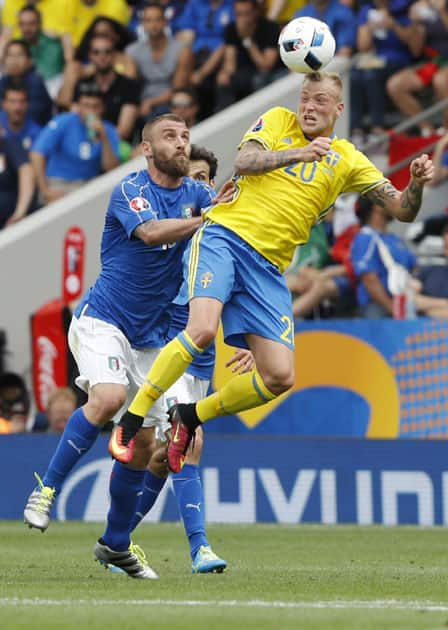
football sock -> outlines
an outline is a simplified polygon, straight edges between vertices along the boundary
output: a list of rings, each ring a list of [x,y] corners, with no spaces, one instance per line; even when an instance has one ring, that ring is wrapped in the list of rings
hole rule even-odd
[[[276,395],[269,391],[264,384],[257,370],[238,375],[233,378],[218,391],[196,403],[196,412],[200,421],[204,422],[215,417],[223,415],[231,415],[240,411],[260,406],[276,398]]]
[[[139,502],[130,528],[132,532],[151,509],[165,484],[167,478],[159,478],[150,471],[148,469],[145,473],[142,492],[141,496],[139,498]]]
[[[157,357],[149,372],[148,372],[146,381],[140,388],[129,407],[129,411],[138,416],[145,417],[147,413],[153,404],[162,394],[166,392],[171,385],[177,381],[194,359],[202,354],[203,350],[194,344],[189,335],[184,331],[166,345]]]
[[[65,479],[68,474],[79,460],[91,447],[94,443],[99,433],[101,428],[90,423],[85,416],[82,408],[77,408],[70,417],[43,478],[43,482],[45,486],[53,487],[59,492]]]
[[[129,468],[115,460],[110,480],[110,493],[111,503],[107,518],[107,526],[102,538],[105,544],[115,551],[124,551],[129,548],[131,527],[140,498],[145,474],[145,470],[134,470]]]
[[[172,475],[173,487],[176,497],[186,533],[189,541],[191,557],[193,559],[201,546],[205,545],[209,545],[205,531],[205,521],[203,491],[198,466],[191,464],[184,464],[181,472]]]

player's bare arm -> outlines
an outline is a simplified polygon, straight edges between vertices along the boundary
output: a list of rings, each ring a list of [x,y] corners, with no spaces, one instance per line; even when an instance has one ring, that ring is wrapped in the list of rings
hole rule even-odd
[[[189,238],[198,228],[202,222],[202,217],[196,217],[189,219],[167,219],[147,221],[138,226],[134,231],[134,236],[140,239],[148,245],[155,245],[168,244]]]
[[[279,168],[300,162],[309,162],[320,161],[327,153],[330,148],[331,139],[326,137],[318,137],[304,147],[277,151],[267,150],[257,141],[253,140],[247,141],[240,150],[235,161],[234,170],[237,175],[254,175],[261,174],[275,170]]]
[[[383,207],[390,212],[390,214],[399,220],[405,222],[411,222],[416,218],[421,206],[423,190],[425,184],[431,181],[434,173],[434,168],[432,162],[425,153],[411,162],[410,167],[410,173],[411,177],[408,186],[402,191],[398,191],[390,182],[386,182],[374,189],[368,192],[366,196],[373,202]]]

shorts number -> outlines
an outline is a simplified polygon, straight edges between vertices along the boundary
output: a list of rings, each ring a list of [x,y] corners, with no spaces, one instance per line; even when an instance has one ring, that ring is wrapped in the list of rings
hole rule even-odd
[[[285,315],[281,317],[281,322],[285,324],[286,328],[282,334],[280,335],[280,339],[281,339],[292,345],[292,338],[293,324],[290,317],[289,317]]]

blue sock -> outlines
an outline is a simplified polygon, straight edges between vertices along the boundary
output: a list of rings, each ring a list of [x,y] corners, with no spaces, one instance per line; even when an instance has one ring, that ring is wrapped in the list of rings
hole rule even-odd
[[[205,527],[204,501],[201,481],[199,473],[199,469],[197,465],[185,464],[180,472],[172,475],[173,486],[176,497],[186,533],[189,543],[192,560],[201,546],[209,544],[206,538]]]
[[[122,551],[127,550],[130,544],[130,537],[131,527],[140,498],[145,474],[145,470],[134,470],[129,468],[117,461],[115,461],[112,471],[110,482],[110,490],[111,504],[107,518],[107,526],[102,539],[107,546],[116,551]]]
[[[82,456],[89,450],[94,443],[100,431],[100,427],[91,424],[86,418],[82,409],[78,408],[73,413],[69,419],[45,474],[43,478],[43,482],[45,486],[53,487],[59,492],[65,479],[69,473]]]
[[[130,530],[132,532],[151,509],[155,502],[165,483],[167,478],[161,478],[156,476],[148,470],[145,473],[143,485],[143,492],[139,498],[139,502],[132,522]]]

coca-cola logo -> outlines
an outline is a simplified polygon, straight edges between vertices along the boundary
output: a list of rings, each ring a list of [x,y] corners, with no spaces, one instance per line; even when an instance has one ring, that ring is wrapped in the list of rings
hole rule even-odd
[[[49,395],[56,388],[55,375],[55,361],[58,355],[58,350],[54,343],[46,336],[38,336],[37,341],[38,357],[37,366],[38,392],[42,407],[45,409],[47,406]]]

